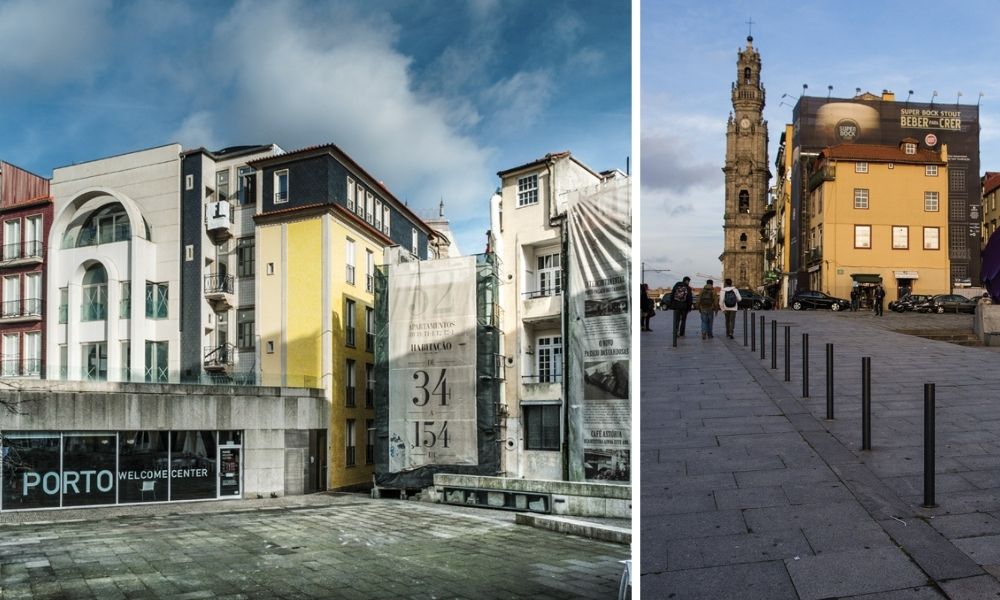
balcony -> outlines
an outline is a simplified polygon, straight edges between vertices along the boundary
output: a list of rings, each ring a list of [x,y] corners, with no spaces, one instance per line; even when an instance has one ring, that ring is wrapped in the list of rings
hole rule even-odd
[[[522,322],[534,322],[552,319],[558,320],[562,307],[562,301],[561,288],[556,287],[527,292],[522,295]]]
[[[0,266],[11,267],[39,264],[43,262],[43,244],[39,241],[25,241],[23,242],[9,244],[2,246],[2,259],[0,259]]]
[[[204,358],[203,365],[206,372],[211,373],[216,373],[230,374],[233,369],[236,352],[235,346],[231,344],[222,344],[220,345],[204,347]]]
[[[41,360],[37,358],[32,359],[28,358],[22,359],[17,356],[12,358],[6,358],[0,361],[0,377],[40,377]]]
[[[810,174],[808,181],[808,190],[811,192],[817,187],[828,181],[834,181],[836,178],[836,168],[832,166],[825,166]]]
[[[230,202],[226,200],[219,200],[205,204],[205,224],[207,233],[213,242],[217,243],[232,236],[233,211]]]
[[[76,245],[78,247],[114,243],[122,241],[130,241],[131,237],[131,227],[128,222],[113,224],[103,224],[99,227],[95,224],[80,229]]]
[[[817,262],[821,260],[823,255],[822,252],[822,248],[817,247],[812,249],[808,250],[807,254],[806,259],[809,264]]]
[[[503,311],[502,307],[496,302],[486,303],[484,307],[484,314],[480,317],[478,325],[493,329],[499,329],[502,327]]]
[[[204,276],[204,291],[205,297],[212,305],[214,310],[218,311],[228,309],[234,305],[234,277],[231,275],[212,274]]]
[[[544,376],[534,375],[530,375],[522,376],[522,381],[521,400],[560,400],[562,396],[561,374],[556,373]]]
[[[41,299],[33,298],[29,298],[31,299],[6,301],[0,304],[0,322],[7,323],[30,322],[36,322],[41,320],[42,316],[42,303]]]

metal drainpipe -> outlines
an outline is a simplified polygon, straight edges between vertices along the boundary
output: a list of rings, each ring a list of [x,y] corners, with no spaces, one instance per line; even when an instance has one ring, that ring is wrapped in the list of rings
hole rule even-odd
[[[569,431],[569,418],[568,369],[569,361],[567,329],[567,318],[569,307],[568,274],[567,264],[568,234],[566,226],[566,213],[558,214],[555,192],[554,162],[551,158],[546,165],[548,181],[549,224],[559,228],[561,265],[560,270],[562,289],[562,304],[560,316],[560,333],[563,341],[562,362],[562,376],[561,387],[563,416],[562,421],[563,436],[561,446],[562,478],[565,482],[569,480],[569,449],[568,445]]]

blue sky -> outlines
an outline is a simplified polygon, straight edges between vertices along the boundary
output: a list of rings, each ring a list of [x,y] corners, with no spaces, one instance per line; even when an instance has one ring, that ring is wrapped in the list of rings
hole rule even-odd
[[[826,96],[831,84],[833,97],[854,97],[856,87],[877,94],[887,88],[904,100],[911,89],[916,101],[929,102],[934,91],[939,91],[935,103],[954,103],[960,91],[962,104],[976,104],[982,91],[980,149],[981,169],[1000,170],[1000,133],[997,116],[1000,109],[1000,78],[995,62],[1000,48],[1000,16],[994,2],[976,1],[949,3],[919,1],[769,2],[691,2],[642,0],[641,20],[641,254],[647,268],[670,269],[669,273],[647,273],[647,281],[653,286],[672,283],[687,273],[696,281],[721,272],[723,194],[726,120],[731,108],[730,87],[736,76],[737,51],[746,45],[747,20],[752,17],[754,44],[762,56],[762,82],[766,90],[765,118],[769,128],[769,161],[773,168],[780,134],[805,83],[810,95]]]
[[[631,46],[629,1],[434,0],[221,2],[73,0],[0,0],[0,78],[5,92],[0,117],[0,158],[48,177],[54,167],[173,142],[218,149],[229,145],[275,142],[287,150],[332,141],[350,154],[420,214],[434,213],[441,197],[463,253],[480,252],[485,245],[488,199],[498,183],[496,172],[555,151],[569,150],[595,170],[624,167],[631,150]]]

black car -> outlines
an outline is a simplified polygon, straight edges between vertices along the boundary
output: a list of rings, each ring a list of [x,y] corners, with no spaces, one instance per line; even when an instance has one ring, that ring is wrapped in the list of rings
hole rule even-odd
[[[759,294],[748,289],[738,289],[741,299],[738,305],[738,309],[769,310],[773,308],[773,302],[771,298]]]
[[[970,299],[964,296],[953,294],[941,294],[932,297],[926,302],[920,305],[916,308],[919,312],[950,313],[967,313],[974,314],[978,303],[976,299]]]
[[[897,300],[890,302],[888,308],[893,311],[901,313],[909,311],[913,311],[919,306],[924,304],[932,298],[932,296],[915,294],[907,294]]]
[[[828,308],[834,311],[846,310],[850,308],[850,301],[830,296],[822,292],[810,290],[796,292],[789,302],[789,304],[793,310],[800,310],[812,308]]]

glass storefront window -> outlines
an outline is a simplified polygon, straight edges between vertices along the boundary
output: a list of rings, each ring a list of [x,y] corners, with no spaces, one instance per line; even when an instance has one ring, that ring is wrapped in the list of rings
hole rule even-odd
[[[68,433],[63,435],[62,507],[108,504],[116,504],[116,435],[112,433]]]
[[[169,477],[168,431],[129,431],[119,433],[119,503],[131,503],[168,501]]]
[[[186,500],[216,498],[218,494],[217,487],[217,460],[216,431],[180,431],[171,433],[171,491],[170,500]]]
[[[61,482],[60,471],[60,437],[58,433],[18,433],[6,435],[0,439],[0,456],[3,462],[2,469],[3,482],[2,503],[5,510],[59,507]]]

